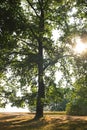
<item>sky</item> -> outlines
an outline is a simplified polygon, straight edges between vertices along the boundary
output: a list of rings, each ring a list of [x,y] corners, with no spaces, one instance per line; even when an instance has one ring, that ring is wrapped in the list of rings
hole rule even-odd
[[[11,104],[9,104],[5,107],[7,108],[0,108],[0,112],[29,112],[28,108],[23,108],[11,107]]]

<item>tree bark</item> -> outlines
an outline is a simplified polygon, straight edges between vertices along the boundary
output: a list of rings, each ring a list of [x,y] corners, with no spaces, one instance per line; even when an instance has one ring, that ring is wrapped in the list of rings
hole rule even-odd
[[[37,100],[36,109],[36,113],[35,118],[38,119],[42,117],[43,117],[43,110],[44,106],[45,92],[45,88],[43,78],[43,41],[44,27],[44,13],[43,4],[43,0],[40,2],[40,8],[41,12],[39,26],[39,39],[38,46],[39,44],[38,49],[38,55],[39,59],[38,66],[38,91]]]
[[[42,43],[40,43],[39,46],[39,60],[40,58],[38,65],[38,91],[37,100],[36,109],[36,113],[35,118],[38,119],[42,117],[43,117],[43,110],[44,104],[45,92],[45,88],[43,78],[43,50]]]

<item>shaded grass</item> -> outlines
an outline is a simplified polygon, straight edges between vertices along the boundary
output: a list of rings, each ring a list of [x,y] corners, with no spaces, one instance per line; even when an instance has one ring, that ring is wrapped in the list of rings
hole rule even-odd
[[[34,114],[24,113],[0,113],[0,130],[87,130],[87,116],[71,116],[61,115],[61,112],[60,115],[56,113],[55,114],[51,113],[45,113],[45,117],[41,119],[36,121],[37,120],[32,119],[34,118]]]

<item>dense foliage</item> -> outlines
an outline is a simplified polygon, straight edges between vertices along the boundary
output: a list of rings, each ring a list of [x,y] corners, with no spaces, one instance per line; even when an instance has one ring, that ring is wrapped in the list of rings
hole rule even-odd
[[[72,99],[67,105],[67,109],[66,107],[67,113],[67,114],[74,115],[81,115],[82,116],[87,115],[87,76],[81,78],[75,82],[72,94]]]

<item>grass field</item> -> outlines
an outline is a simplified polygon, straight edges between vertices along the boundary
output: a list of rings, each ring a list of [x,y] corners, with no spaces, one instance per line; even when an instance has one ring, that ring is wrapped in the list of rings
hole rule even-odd
[[[58,113],[53,112],[53,113],[50,112],[45,114],[44,118],[37,121],[33,120],[34,114],[26,113],[0,113],[0,130],[87,130],[87,116],[68,116],[64,114],[66,113],[62,112]]]

